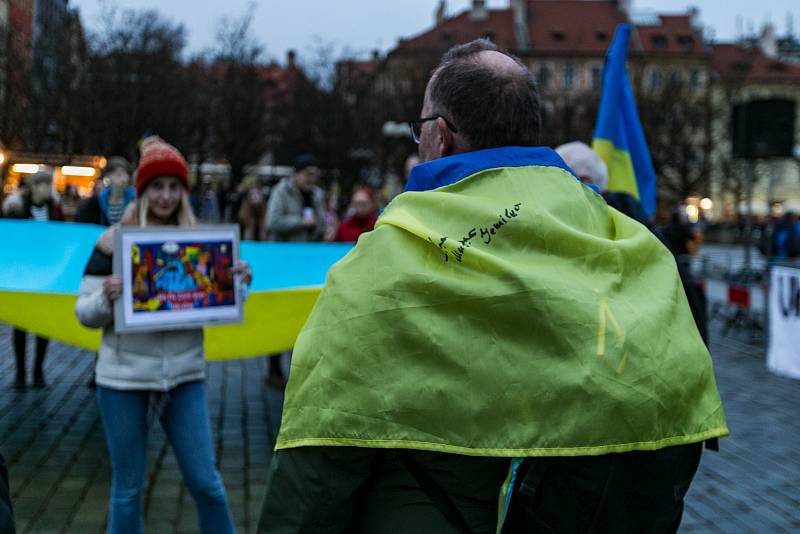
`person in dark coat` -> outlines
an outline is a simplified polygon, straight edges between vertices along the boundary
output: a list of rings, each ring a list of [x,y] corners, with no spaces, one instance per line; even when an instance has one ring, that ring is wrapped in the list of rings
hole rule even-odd
[[[675,256],[681,280],[696,324],[703,340],[708,344],[707,305],[707,301],[704,289],[692,273],[690,264],[692,257],[696,256],[702,243],[702,234],[700,230],[687,223],[681,221],[678,214],[674,214],[672,220],[669,225],[665,227],[662,233],[666,244]]]
[[[59,221],[63,220],[60,204],[54,199],[52,186],[53,178],[52,173],[40,171],[27,177],[20,190],[5,199],[2,206],[3,216],[11,218],[32,220],[38,222]],[[21,389],[26,388],[26,358],[27,332],[21,329],[13,328],[13,341],[16,360],[16,378],[14,384],[14,388]],[[36,335],[36,356],[34,369],[33,382],[34,387],[46,387],[43,367],[49,340]]]

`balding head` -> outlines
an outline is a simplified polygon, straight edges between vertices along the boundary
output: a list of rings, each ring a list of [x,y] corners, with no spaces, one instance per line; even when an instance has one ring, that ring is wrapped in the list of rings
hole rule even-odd
[[[506,54],[495,50],[485,50],[473,55],[474,61],[485,66],[500,75],[511,76],[525,76],[526,70],[518,61]]]
[[[480,39],[451,49],[436,68],[427,88],[423,110],[425,116],[440,115],[447,119],[454,135],[453,153],[508,146],[537,146],[539,142],[540,122],[540,106],[535,81],[526,67],[516,58],[500,50],[488,40]]]

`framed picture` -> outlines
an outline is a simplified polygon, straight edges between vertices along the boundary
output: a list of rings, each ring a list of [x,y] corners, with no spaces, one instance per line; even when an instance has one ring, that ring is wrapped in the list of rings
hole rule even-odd
[[[239,225],[220,225],[185,228],[167,227],[143,228],[122,226],[116,231],[113,267],[113,273],[123,279],[123,293],[115,302],[114,315],[115,331],[119,333],[198,328],[206,325],[242,322],[243,318],[238,279],[231,274],[231,268],[239,262]]]

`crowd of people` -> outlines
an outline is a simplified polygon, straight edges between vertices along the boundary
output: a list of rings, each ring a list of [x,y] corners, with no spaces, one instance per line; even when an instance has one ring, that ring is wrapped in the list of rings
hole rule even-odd
[[[701,322],[704,303],[693,303],[693,281],[683,258],[696,252],[703,237],[679,218],[662,230],[653,226],[634,197],[606,191],[607,170],[588,146],[574,143],[554,150],[538,146],[541,104],[533,77],[525,65],[485,39],[452,48],[430,78],[419,118],[411,123],[420,158],[408,160],[408,184],[393,184],[394,191],[411,190],[386,207],[375,229],[380,204],[373,189],[356,186],[344,214],[319,185],[322,170],[313,155],[298,156],[293,174],[267,189],[257,177],[246,177],[232,196],[221,202],[210,180],[190,189],[187,162],[177,149],[155,136],[144,141],[136,170],[122,158],[109,158],[92,197],[80,202],[69,189],[58,202],[49,172],[29,176],[20,192],[3,201],[4,216],[41,221],[73,220],[106,226],[86,266],[74,313],[84,326],[103,330],[95,370],[96,394],[112,466],[109,533],[141,532],[148,427],[158,420],[165,430],[198,513],[200,532],[226,533],[235,531],[225,489],[216,467],[204,383],[203,329],[116,334],[113,327],[113,304],[122,292],[122,279],[112,275],[113,237],[118,225],[189,227],[197,221],[239,223],[243,240],[285,242],[357,241],[352,260],[336,265],[290,357],[294,360],[288,386],[277,357],[272,357],[267,382],[287,388],[283,417],[259,524],[260,532],[595,532],[677,532],[684,499],[699,464],[703,446],[714,448],[727,429]],[[25,388],[25,332],[15,331],[16,387]],[[44,386],[45,339],[38,338],[33,386]],[[253,274],[243,262],[232,270],[247,287]]]

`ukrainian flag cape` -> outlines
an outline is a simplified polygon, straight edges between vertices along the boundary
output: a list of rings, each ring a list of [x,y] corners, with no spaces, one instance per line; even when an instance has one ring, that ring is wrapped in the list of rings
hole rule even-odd
[[[415,167],[406,191],[387,206],[373,232],[363,235],[355,248],[329,271],[325,286],[295,346],[277,448],[331,445],[418,449],[470,455],[506,457],[592,455],[633,450],[649,450],[722,436],[728,433],[708,353],[693,321],[672,255],[645,227],[607,206],[601,196],[581,184],[552,150],[544,148],[501,148],[450,157]]]
[[[96,351],[100,343],[100,331],[83,327],[76,319],[74,307],[84,269],[99,236],[106,228],[94,225],[56,222],[50,223],[0,219],[0,231],[4,238],[0,253],[0,321],[69,344]],[[242,258],[250,263],[253,274],[253,284],[244,307],[244,323],[208,327],[205,331],[205,353],[208,360],[233,359],[275,353],[291,348],[318,296],[328,268],[350,250],[351,245],[331,244],[243,243],[240,248]]]

